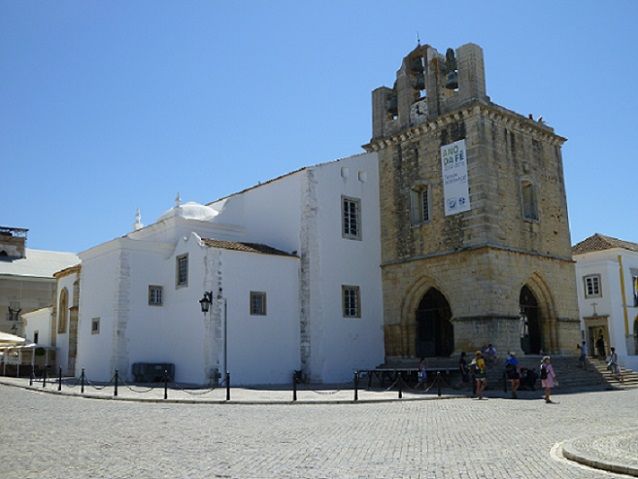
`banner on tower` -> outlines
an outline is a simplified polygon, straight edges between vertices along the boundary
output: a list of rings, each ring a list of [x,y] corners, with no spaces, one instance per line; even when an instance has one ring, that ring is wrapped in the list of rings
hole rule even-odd
[[[444,200],[445,216],[448,216],[471,210],[468,183],[467,160],[465,139],[441,147],[441,154]]]

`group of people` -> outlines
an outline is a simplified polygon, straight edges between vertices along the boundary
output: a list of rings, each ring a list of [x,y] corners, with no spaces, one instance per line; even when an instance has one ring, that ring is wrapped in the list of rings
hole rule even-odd
[[[484,392],[487,385],[487,366],[486,355],[481,351],[476,351],[475,356],[468,365],[466,352],[462,352],[459,361],[459,369],[462,381],[465,384],[469,383],[471,378],[473,384],[474,394],[479,400],[484,399]],[[505,362],[505,370],[506,378],[510,381],[512,398],[517,398],[517,392],[522,385],[526,386],[533,390],[535,386],[538,376],[534,370],[529,368],[521,368],[515,353],[510,352]],[[558,380],[549,356],[544,356],[541,362],[540,368],[540,374],[541,384],[544,390],[544,398],[547,403],[552,403],[551,396],[552,388],[558,385]],[[496,352],[491,344],[487,347],[493,350],[492,363],[496,362]]]
[[[623,382],[622,372],[618,363],[618,356],[614,347],[611,347],[609,356],[606,356],[606,350],[604,337],[602,333],[601,333],[595,343],[597,356],[601,359],[606,360],[607,364],[607,368],[619,381]],[[587,346],[586,341],[583,340],[580,345],[576,345],[579,352],[579,366],[587,370]]]

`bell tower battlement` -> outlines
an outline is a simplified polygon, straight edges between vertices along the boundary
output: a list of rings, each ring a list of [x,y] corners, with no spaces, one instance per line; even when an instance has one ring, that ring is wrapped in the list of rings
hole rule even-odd
[[[469,43],[456,49],[448,48],[444,56],[429,45],[419,45],[403,59],[402,64],[396,75],[396,80],[392,88],[382,87],[375,89],[372,94],[373,140],[393,135],[402,130],[419,125],[458,108],[470,101],[477,100],[489,101],[486,91],[483,55],[482,49],[477,45]]]

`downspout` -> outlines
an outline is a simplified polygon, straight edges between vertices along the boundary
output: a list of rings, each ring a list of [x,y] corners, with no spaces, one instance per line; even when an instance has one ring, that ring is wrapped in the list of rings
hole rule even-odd
[[[625,331],[625,337],[629,336],[629,323],[626,298],[625,285],[624,274],[622,260],[622,256],[618,254],[619,272],[620,282],[622,302],[623,308],[624,321]]]

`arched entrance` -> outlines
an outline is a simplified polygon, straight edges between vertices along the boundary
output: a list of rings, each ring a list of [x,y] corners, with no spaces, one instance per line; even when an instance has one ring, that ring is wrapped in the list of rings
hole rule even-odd
[[[524,324],[521,333],[521,347],[526,354],[539,354],[542,348],[542,339],[541,314],[538,301],[533,293],[526,285],[521,290],[519,300],[520,310],[523,316]]]
[[[448,356],[453,352],[454,346],[454,338],[453,327],[451,321],[451,311],[448,303],[444,296],[435,288],[431,288],[426,293],[421,300],[416,311],[416,329],[415,348],[416,356],[421,358],[426,357]]]

